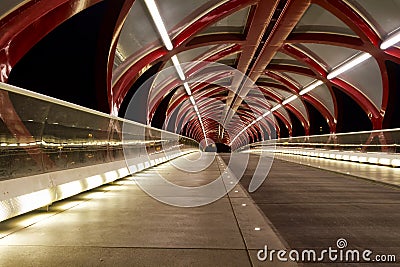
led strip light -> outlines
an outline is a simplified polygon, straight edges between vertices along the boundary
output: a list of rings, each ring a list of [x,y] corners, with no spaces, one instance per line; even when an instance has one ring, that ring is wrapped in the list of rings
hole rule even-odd
[[[259,152],[264,151],[282,154],[286,154],[300,156],[304,156],[321,158],[333,160],[339,160],[360,163],[386,166],[400,168],[400,160],[396,154],[373,153],[367,152],[341,151],[334,150],[314,149],[287,148],[283,149],[278,148],[271,151],[267,150],[255,149],[248,152]]]
[[[145,0],[145,3],[151,15],[153,20],[167,50],[171,51],[173,47],[164,23],[154,0]],[[327,76],[329,80],[333,79],[351,69],[352,69],[372,57],[369,53],[361,52],[335,67]],[[400,42],[400,30],[388,36],[389,37],[380,44],[380,49],[385,50]],[[188,84],[185,82],[184,85],[186,92],[191,98],[190,99],[198,117],[204,136],[207,145],[207,140],[203,123],[197,107]],[[185,81],[186,79],[185,75],[181,67],[178,59],[175,54],[171,59],[176,70],[181,80]],[[321,80],[316,80],[304,88],[299,93],[300,96],[304,95],[310,92],[314,89],[323,84]],[[239,132],[231,142],[230,145],[244,132],[250,127],[271,113],[269,111],[258,118]],[[290,103],[298,98],[298,95],[292,95],[279,104],[272,108],[271,112],[275,111],[281,107]]]
[[[167,50],[171,51],[173,49],[173,45],[167,31],[164,23],[161,16],[156,4],[154,0],[145,0],[145,3],[149,11],[159,33]],[[208,143],[205,130],[204,125],[197,106],[194,98],[191,91],[190,87],[186,81],[186,77],[178,58],[175,54],[174,56],[170,57],[173,64],[180,79],[184,82],[183,85],[197,116],[202,129],[206,146],[208,146]]]
[[[349,70],[350,70],[372,57],[369,53],[361,52],[338,65],[327,75],[327,79],[331,80],[344,73]],[[389,35],[387,39],[383,41],[380,47],[383,51],[397,44],[400,40],[400,29],[398,31]],[[302,89],[299,93],[300,96],[307,94],[324,83],[320,80],[315,80]],[[272,108],[271,111],[272,112],[287,104],[297,99],[299,97],[296,95],[292,95],[286,99],[281,103]],[[241,135],[244,132],[255,123],[255,121],[241,131],[232,141],[230,144],[231,146],[240,134]],[[260,117],[256,119],[256,122],[261,120],[261,119],[265,117],[265,114]]]

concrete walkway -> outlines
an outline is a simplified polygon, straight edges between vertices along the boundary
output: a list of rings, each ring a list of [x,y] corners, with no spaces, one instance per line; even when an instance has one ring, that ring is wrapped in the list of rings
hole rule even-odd
[[[352,176],[324,170],[317,168],[291,162],[275,159],[267,179],[258,190],[250,195],[268,218],[290,248],[298,250],[311,249],[318,251],[332,247],[336,248],[336,241],[341,238],[346,239],[348,244],[347,248],[363,250],[368,249],[373,251],[373,257],[380,255],[396,255],[396,262],[384,263],[371,262],[367,263],[355,262],[351,263],[325,262],[302,264],[307,267],[336,266],[372,266],[387,267],[400,265],[400,192],[399,187],[384,184],[383,178],[378,184],[375,180],[360,179]],[[258,164],[259,155],[252,154],[245,175],[240,182],[246,189]],[[379,172],[376,168],[372,168],[369,177],[379,177]],[[354,166],[352,174],[354,175],[361,170]],[[230,155],[220,155],[227,162]],[[368,176],[367,168],[361,173]],[[400,177],[392,176],[393,179],[400,179]]]
[[[279,238],[272,229],[269,222],[239,184],[228,195],[208,205],[194,208],[182,208],[163,204],[144,193],[137,185],[131,176],[117,182],[54,204],[47,210],[40,210],[0,223],[0,266],[259,266],[286,266],[279,263],[260,263],[255,254],[267,244],[273,249],[281,249],[285,247]],[[173,161],[136,174],[138,178],[145,179],[159,173],[165,176],[169,181],[185,186],[196,186],[209,183],[218,177],[226,169],[223,162],[218,156],[205,170],[196,173],[177,170],[173,164],[186,159],[195,160],[199,154],[191,154]],[[210,154],[204,156],[205,162],[214,155]]]

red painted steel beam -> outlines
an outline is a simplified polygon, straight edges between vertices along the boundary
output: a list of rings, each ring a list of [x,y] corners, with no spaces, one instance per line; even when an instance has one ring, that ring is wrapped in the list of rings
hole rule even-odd
[[[364,43],[370,43],[378,47],[380,44],[380,37],[358,12],[342,0],[313,0],[313,4],[314,3],[329,11],[341,20],[346,24],[362,39]]]
[[[300,20],[308,8],[310,4],[310,0],[298,1],[288,0],[281,15],[278,19],[274,27],[271,32],[271,34],[265,43],[261,55],[257,59],[254,65],[251,70],[250,77],[251,79],[256,81],[261,76],[274,55],[276,54],[294,28]]]
[[[293,93],[294,94],[298,94],[300,91],[300,89],[296,83],[292,80],[277,73],[276,73],[269,71],[265,71],[265,75],[266,75],[271,78],[280,83],[286,88],[286,91],[289,91]]]
[[[383,94],[381,112],[383,115],[387,107],[389,94],[389,86],[386,65],[384,64],[385,60],[391,60],[399,64],[400,54],[400,49],[394,47],[383,51],[379,48],[382,41],[379,35],[359,12],[346,3],[340,0],[313,0],[314,2],[332,13],[347,24],[360,38],[363,42],[363,46],[360,50],[368,52],[376,59],[381,70],[381,74],[383,83]]]
[[[31,1],[13,11],[0,21],[0,82],[7,82],[9,74],[17,62],[36,44],[44,37],[62,23],[83,10],[97,3],[101,2],[101,0],[43,0],[41,1]]]
[[[251,69],[249,76],[252,81],[257,81],[259,77],[263,74],[267,66],[270,62],[272,58],[280,48],[290,33],[300,20],[310,4],[310,0],[298,1],[288,0],[281,14],[277,20],[272,30],[270,35],[264,45],[261,53],[258,57],[254,65]],[[241,104],[239,98],[233,106],[233,109],[236,110]],[[241,95],[245,95],[249,92],[241,92]]]
[[[327,109],[325,105],[321,103],[318,99],[313,96],[309,94],[307,94],[300,97],[315,107],[322,115],[326,120],[330,128],[330,132],[335,134],[337,125],[336,120],[332,115],[330,111]]]
[[[253,12],[249,26],[246,38],[246,42],[243,46],[243,50],[240,56],[238,61],[237,68],[240,72],[245,74],[247,71],[253,58],[264,33],[270,22],[277,6],[279,2],[278,0],[273,0],[269,1],[259,1]],[[227,112],[231,106],[235,96],[235,92],[229,92],[231,93],[228,95],[227,106],[223,116],[227,116]],[[237,77],[232,81],[232,86],[235,90],[238,89],[243,79],[242,77]]]
[[[297,107],[295,107],[289,103],[289,104],[283,106],[283,107],[291,112],[299,119],[302,124],[306,134],[307,135],[309,134],[310,126],[309,122],[300,111],[295,108]],[[281,104],[284,99],[272,92],[267,90],[263,90],[263,94],[264,93],[268,96],[269,96],[279,103]]]
[[[317,99],[311,95],[307,94],[306,95],[300,96],[299,96],[303,101],[303,99],[308,102],[316,108],[326,120],[328,123],[331,132],[335,132],[336,128],[336,124],[335,121],[336,121],[330,111]],[[299,74],[314,77],[317,78],[316,74],[309,69],[303,68],[305,67],[295,68],[297,69],[290,68],[285,65],[284,65],[280,67],[275,66],[280,64],[273,64],[269,66],[267,70],[281,71],[288,72],[293,72]],[[272,83],[268,83],[268,87],[276,88],[278,89],[287,90],[287,87],[283,85],[279,85]],[[311,76],[310,74],[311,71],[314,74]]]
[[[159,83],[162,88],[157,88],[157,94],[152,97],[148,107],[150,111],[148,116],[148,120],[151,121],[159,105],[164,97],[172,90],[178,86],[182,84],[182,81],[174,76],[172,76],[167,78],[164,82]],[[235,46],[229,47],[207,58],[203,61],[196,64],[186,72],[187,79],[194,75],[200,71],[206,66],[211,63],[208,61],[216,61],[229,55],[234,54],[240,51],[240,46],[236,45]],[[214,82],[218,80],[218,76],[222,78],[222,74],[216,76],[209,81]],[[170,82],[166,86],[162,86],[168,82]],[[210,52],[207,50],[206,54]]]
[[[188,79],[204,68],[207,64],[211,64],[208,62],[215,61],[230,55],[236,53],[240,50],[240,46],[236,45],[231,47],[230,47],[219,52],[205,59],[206,62],[197,64],[190,69],[186,73]],[[157,89],[157,93],[150,103],[149,107],[151,111],[150,111],[148,120],[151,121],[158,107],[165,95],[166,95],[172,90],[183,83],[179,79],[175,79],[170,83],[161,89]],[[227,75],[226,71],[215,76],[206,83],[202,83],[203,87],[207,86],[211,83],[223,78]],[[198,88],[196,90],[192,90],[192,94],[194,94]],[[174,105],[179,105],[179,102]],[[186,98],[182,98],[183,101]],[[164,84],[163,82],[159,84]]]
[[[97,94],[96,96],[99,104],[104,103],[104,99],[107,99],[108,107],[99,107],[99,109],[103,111],[112,112],[111,99],[112,93],[112,78],[115,55],[118,41],[123,24],[135,0],[108,0],[106,3],[106,10],[99,34],[96,57],[96,88]]]
[[[17,142],[22,143],[31,143],[36,141],[24,124],[15,109],[7,91],[0,90],[0,118],[4,123],[9,131],[15,138]],[[55,163],[50,159],[48,155],[41,152],[41,150],[38,154],[38,145],[30,148],[24,147],[24,149],[29,156],[35,161],[38,166],[43,167],[47,169],[54,167]]]
[[[186,45],[200,32],[207,27],[227,16],[258,1],[252,0],[231,0],[219,6],[195,21],[173,39],[172,42],[174,46],[174,51],[169,52],[163,47],[159,48],[143,57],[139,61],[135,62],[128,60],[119,68],[120,73],[114,73],[119,77],[117,82],[113,85],[113,96],[112,105],[118,108],[121,104],[128,91],[141,74],[152,65],[156,64],[158,62],[167,60],[172,56],[180,52],[185,50]],[[213,43],[203,39],[202,47]],[[221,42],[220,38],[213,41]],[[196,44],[198,48],[201,45]],[[232,43],[236,43],[236,39]]]
[[[356,88],[348,83],[338,78],[331,80],[326,79],[327,73],[322,66],[313,59],[298,49],[288,45],[284,45],[283,49],[286,53],[294,57],[299,60],[303,61],[309,68],[315,72],[319,79],[323,81],[326,85],[335,86],[342,91],[352,98],[355,102],[359,104],[360,106],[369,117],[375,129],[380,129],[383,120],[383,116],[373,103],[361,92]]]

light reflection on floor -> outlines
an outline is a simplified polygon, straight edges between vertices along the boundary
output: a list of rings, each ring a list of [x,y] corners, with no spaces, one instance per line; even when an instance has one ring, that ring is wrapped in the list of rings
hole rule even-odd
[[[107,196],[103,193],[123,190],[123,186],[127,186],[135,184],[135,182],[125,178],[125,179],[120,180],[80,194],[64,200],[53,203],[52,205],[35,210],[26,214],[21,215],[3,222],[0,225],[0,239],[20,230],[36,224],[58,214],[83,204],[93,199],[100,199]]]
[[[400,186],[400,168],[395,168],[384,166],[343,161],[328,159],[296,155],[280,154],[275,154],[275,158],[305,165],[322,169],[336,172],[353,176],[374,181],[388,184],[398,186]]]

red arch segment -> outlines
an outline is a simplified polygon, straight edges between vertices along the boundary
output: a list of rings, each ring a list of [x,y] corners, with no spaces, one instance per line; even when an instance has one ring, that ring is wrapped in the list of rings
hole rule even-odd
[[[16,63],[37,43],[45,36],[53,30],[59,25],[74,15],[87,8],[103,0],[43,0],[41,1],[31,1],[12,12],[1,20],[0,35],[0,82],[7,82],[9,73]]]
[[[270,87],[283,89],[298,93],[300,88],[278,74],[287,71],[317,78],[325,82],[329,88],[336,86],[355,100],[369,116],[375,129],[380,129],[388,100],[389,81],[384,60],[390,60],[400,63],[400,48],[390,48],[385,51],[380,51],[379,46],[382,41],[380,37],[362,15],[342,0],[310,0],[332,13],[347,24],[359,37],[346,36],[338,34],[309,32],[305,33],[289,33],[311,2],[288,0],[284,8],[285,12],[279,18],[260,54],[249,72],[250,76],[257,78],[264,70],[275,52],[283,45],[282,51],[305,63],[309,68],[298,66],[275,64],[270,64],[267,70],[267,75],[280,82],[280,86],[271,82]],[[118,38],[123,22],[134,0],[116,0],[106,2],[110,8],[105,16],[106,21],[103,27],[109,42],[108,51],[98,51],[107,55],[98,73],[104,73],[107,78],[106,92],[111,106],[117,111],[126,94],[136,80],[149,67],[158,62],[167,60],[173,55],[192,48],[210,44],[225,43],[227,38],[237,44],[208,58],[212,62],[232,53],[243,52],[237,66],[246,71],[256,49],[252,43],[258,43],[261,34],[249,34],[243,41],[243,36],[235,34],[200,36],[196,37],[197,33],[223,18],[249,5],[257,5],[257,8],[271,5],[272,15],[278,1],[265,2],[258,0],[232,0],[224,3],[193,22],[173,39],[174,51],[170,52],[160,47],[133,63],[133,56],[121,65],[117,72],[112,73],[113,62]],[[103,0],[43,0],[39,1],[29,1],[0,21],[0,81],[6,81],[13,66],[42,38],[56,27],[74,15]],[[338,78],[330,81],[326,79],[327,71],[319,60],[315,60],[312,55],[289,43],[322,43],[352,48],[367,52],[375,57],[381,70],[384,89],[382,107],[377,108],[363,93],[348,83]],[[319,101],[309,94],[301,97],[316,107],[330,123],[331,131],[335,129],[335,121],[332,115]],[[265,29],[267,25],[256,24],[262,19],[265,23],[268,19],[266,13],[262,14],[258,11],[257,17],[253,11],[250,16],[253,20],[248,29],[252,33],[257,29]],[[234,105],[246,121],[253,118],[239,105]],[[225,97],[218,96],[214,90],[209,96],[226,101]],[[193,20],[193,15],[182,20],[181,26]],[[163,93],[153,103],[152,115],[153,114]],[[286,108],[299,116],[299,112],[290,104]],[[112,74],[119,75],[114,86],[111,83]],[[168,92],[177,83],[171,83],[169,87],[163,89],[162,93]],[[298,117],[307,129],[307,122],[303,116]],[[207,128],[215,126],[215,122],[206,121]],[[207,85],[199,85],[194,92],[202,90]],[[176,98],[175,106],[186,98]],[[252,138],[256,138],[256,130],[251,128]],[[275,95],[268,95],[279,102]],[[192,14],[200,14],[201,8]],[[110,20],[112,25],[106,25]],[[193,121],[191,127],[197,124]],[[194,133],[199,134],[197,128]],[[288,38],[282,38],[289,34]]]
[[[204,28],[237,11],[245,7],[259,2],[255,0],[232,0],[212,10],[201,18],[196,21],[188,27],[172,40],[174,47],[174,51],[170,53],[163,47],[158,49],[142,58],[137,63],[122,69],[126,69],[117,82],[113,87],[112,99],[110,100],[113,107],[119,108],[127,92],[136,80],[142,73],[144,69],[158,62],[166,56],[169,58],[173,55],[180,51],[183,51],[186,46],[194,37],[198,33]],[[204,46],[209,44],[210,40],[205,39],[203,44]],[[129,60],[127,60],[128,64]]]
[[[332,84],[337,86],[340,90],[341,89],[353,99],[362,107],[363,107],[371,121],[373,125],[373,128],[377,130],[381,129],[383,120],[383,116],[382,115],[372,102],[366,96],[356,89],[350,84],[343,80],[338,78],[334,78],[336,79],[331,80]]]
[[[380,129],[382,126],[383,116],[373,103],[362,93],[359,90],[348,83],[338,78],[331,80],[326,79],[327,73],[321,66],[321,65],[312,58],[299,49],[289,45],[285,45],[283,48],[283,51],[288,54],[305,63],[315,72],[319,79],[323,81],[327,84],[332,86],[333,85],[344,91],[347,94],[362,107],[366,114],[372,114],[372,116],[369,116],[375,129]]]
[[[366,43],[370,43],[377,47],[379,46],[381,41],[378,35],[365,20],[359,13],[350,6],[341,0],[313,0],[313,3],[317,4],[330,12],[343,21]]]
[[[196,21],[188,27],[181,33],[177,37],[172,40],[174,47],[179,47],[186,44],[188,42],[199,32],[206,28],[206,27],[235,12],[252,4],[255,4],[259,2],[259,0],[230,0],[224,4],[212,10],[207,14],[202,17]]]

